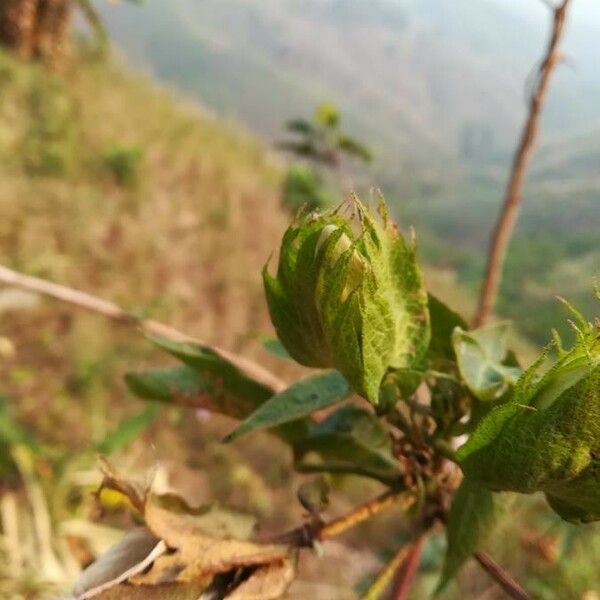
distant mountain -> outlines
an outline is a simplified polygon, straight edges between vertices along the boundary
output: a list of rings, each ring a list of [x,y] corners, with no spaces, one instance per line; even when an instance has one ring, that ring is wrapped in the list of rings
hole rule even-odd
[[[317,102],[330,99],[341,106],[347,128],[375,148],[376,160],[371,175],[373,183],[383,188],[391,200],[402,201],[402,216],[419,226],[425,253],[455,270],[467,285],[480,277],[484,249],[500,202],[507,171],[550,24],[550,12],[538,1],[535,9],[524,10],[521,0],[182,0],[148,0],[140,7],[123,4],[101,8],[111,34],[130,60],[150,70],[156,77],[193,95],[217,113],[234,119],[271,141],[280,135],[285,119],[309,113]],[[591,3],[582,14],[575,3],[565,48],[567,59],[555,74],[544,115],[539,151],[528,179],[526,202],[516,241],[516,255],[523,259],[528,250],[518,245],[538,237],[547,296],[559,293],[581,297],[589,291],[591,275],[600,271],[600,247],[592,245],[593,233],[600,225],[600,77],[596,58],[600,55],[600,19],[589,19]],[[527,291],[541,276],[530,271],[541,266],[520,259],[508,280],[505,298],[538,298]],[[565,260],[581,263],[576,287],[571,277],[552,279],[553,268],[565,271]],[[553,241],[557,252],[546,249],[547,240]]]
[[[326,98],[338,102],[359,132],[371,138],[372,144],[385,149],[390,164],[405,163],[407,150],[420,156],[436,154],[456,156],[475,129],[486,130],[487,153],[505,152],[513,141],[524,108],[524,82],[539,57],[546,32],[545,22],[535,22],[488,0],[259,0],[149,0],[142,7],[128,6],[107,7],[103,10],[112,34],[135,61],[144,65],[161,78],[194,93],[219,112],[236,118],[269,137],[277,133],[285,116],[308,111],[313,103]],[[548,112],[550,130],[563,131],[600,118],[600,104],[589,93],[590,79],[564,69],[554,89]]]

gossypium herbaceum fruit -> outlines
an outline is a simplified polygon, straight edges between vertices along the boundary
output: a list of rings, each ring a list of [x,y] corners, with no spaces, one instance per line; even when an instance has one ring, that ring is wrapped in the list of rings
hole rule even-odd
[[[458,457],[466,477],[492,490],[528,493],[543,491],[551,507],[564,519],[574,522],[587,522],[600,520],[600,329],[579,316],[577,328],[577,341],[569,352],[560,351],[559,360],[540,378],[537,373],[546,357],[542,356],[517,382],[511,400],[495,408],[482,420],[469,439],[458,451]]]
[[[287,230],[282,240],[276,277],[271,276],[266,265],[263,277],[270,314],[279,338],[292,357],[300,363],[310,367],[339,369],[357,393],[377,405],[381,382],[388,369],[414,368],[423,361],[430,338],[427,296],[422,275],[416,261],[414,242],[405,240],[390,220],[384,202],[380,204],[379,215],[374,215],[355,198],[339,208],[321,214],[312,212],[299,214]]]

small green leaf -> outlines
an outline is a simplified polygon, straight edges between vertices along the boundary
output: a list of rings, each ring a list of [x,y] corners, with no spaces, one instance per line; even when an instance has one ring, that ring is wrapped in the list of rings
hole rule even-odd
[[[465,477],[454,496],[447,524],[447,549],[441,579],[436,593],[441,592],[458,571],[466,560],[481,547],[491,533],[500,513],[501,505],[493,493],[472,483]]]
[[[324,462],[346,465],[353,465],[387,474],[389,476],[399,475],[397,463],[391,452],[391,439],[388,432],[377,417],[371,413],[352,405],[346,405],[335,411],[320,423],[311,423],[307,436],[296,441],[294,448],[298,460],[311,451],[319,454]]]
[[[340,111],[337,105],[330,102],[324,102],[316,106],[314,118],[317,123],[325,127],[334,129],[338,127],[341,119]]]
[[[434,360],[439,358],[449,360],[455,360],[455,355],[452,340],[453,331],[458,327],[464,330],[468,327],[466,322],[462,317],[429,292],[428,297],[428,306],[430,315],[431,327],[431,339],[428,352],[429,356]]]
[[[142,411],[131,417],[121,422],[116,429],[95,445],[95,449],[100,453],[107,454],[114,452],[124,447],[136,439],[138,435],[152,423],[158,414],[160,409],[158,404],[154,403],[145,407]]]
[[[337,137],[337,146],[344,152],[367,163],[371,162],[373,158],[373,154],[370,148],[355,138],[344,133],[340,133]]]
[[[176,342],[169,339],[158,337],[150,337],[151,341],[170,354],[180,360],[196,372],[199,376],[199,381],[204,382],[205,391],[209,393],[223,409],[218,411],[237,418],[245,418],[257,407],[273,395],[273,390],[267,385],[255,379],[243,371],[239,366],[228,360],[209,347],[198,344],[185,342]]]
[[[182,404],[193,406],[202,406],[204,398],[213,392],[213,388],[209,380],[204,379],[192,368],[185,366],[158,368],[136,373],[129,373],[125,374],[125,380],[130,390],[136,395],[144,399],[166,402],[171,402],[176,399]]]
[[[305,119],[294,119],[286,122],[285,126],[288,131],[308,136],[312,136],[316,133],[314,125]]]
[[[250,394],[245,395],[243,386],[234,386],[207,371],[203,374],[188,366],[180,366],[155,369],[139,373],[129,373],[125,375],[125,381],[132,392],[143,399],[172,403],[193,408],[201,408],[238,419],[245,419],[259,406],[271,396],[271,392],[262,396],[256,395],[253,387]],[[273,431],[277,436],[287,442],[291,442],[297,437],[306,435],[308,424],[303,421],[297,421],[284,424]]]
[[[291,386],[284,391],[271,397],[254,412],[231,433],[223,440],[229,442],[252,431],[269,428],[296,420],[307,416],[316,411],[331,405],[339,401],[350,393],[349,384],[339,372],[332,371],[307,378]]]
[[[457,326],[452,335],[452,341],[460,373],[467,386],[476,397],[483,401],[493,401],[502,397],[516,381],[521,373],[521,369],[504,364],[507,354],[507,340],[509,329],[509,323],[499,323],[468,332]]]

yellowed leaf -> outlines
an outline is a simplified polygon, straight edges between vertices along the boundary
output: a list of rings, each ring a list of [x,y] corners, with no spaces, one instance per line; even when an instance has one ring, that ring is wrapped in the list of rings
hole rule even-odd
[[[206,533],[204,527],[205,523],[192,515],[172,512],[160,506],[155,498],[147,503],[145,511],[146,524],[155,536],[165,541],[175,552],[159,558],[149,572],[135,577],[132,581],[138,584],[162,582],[170,580],[185,581],[204,580],[207,576],[253,565],[264,565],[285,560],[289,557],[289,549],[285,545],[257,544],[247,541],[231,539],[219,539]]]
[[[97,596],[97,600],[198,600],[206,589],[204,585],[200,583],[193,584],[189,583],[184,584],[180,583],[171,583],[167,584],[142,586],[121,585],[110,589]]]

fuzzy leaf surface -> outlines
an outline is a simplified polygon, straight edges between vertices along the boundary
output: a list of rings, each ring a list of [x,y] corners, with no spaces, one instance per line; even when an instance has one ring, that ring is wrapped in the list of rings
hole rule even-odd
[[[315,411],[325,408],[341,400],[350,393],[350,386],[344,377],[337,371],[333,371],[309,377],[294,384],[284,391],[272,397],[261,405],[230,434],[224,440],[231,441],[250,432],[266,428],[270,428],[306,417]]]
[[[492,492],[473,483],[465,478],[454,495],[447,526],[447,547],[441,579],[438,588],[438,592],[442,590],[457,573],[467,559],[482,546],[490,535],[501,512],[501,502]]]

